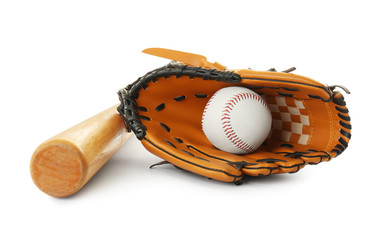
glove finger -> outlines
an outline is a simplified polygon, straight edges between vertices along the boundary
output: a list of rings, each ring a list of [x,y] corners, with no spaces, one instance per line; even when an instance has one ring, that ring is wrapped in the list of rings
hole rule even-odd
[[[302,158],[289,157],[285,154],[293,154],[293,152],[289,150],[285,150],[288,152],[282,153],[283,149],[281,148],[273,148],[274,144],[269,145],[272,147],[266,146],[262,146],[256,151],[252,153],[241,155],[233,154],[219,150],[216,148],[202,137],[197,140],[194,140],[192,144],[188,145],[188,147],[193,154],[201,154],[201,157],[208,159],[212,159],[216,161],[225,162],[242,170],[246,175],[255,176],[268,175],[278,173],[294,173],[305,166],[305,162]]]
[[[192,151],[189,149],[187,142],[179,141],[175,140],[174,137],[166,136],[162,139],[157,138],[157,136],[151,136],[149,133],[149,136],[144,138],[141,142],[147,150],[164,159],[176,166],[203,176],[225,182],[236,182],[242,179],[243,175],[241,170],[231,165],[226,162],[204,156],[198,152]]]
[[[264,151],[259,149],[256,152],[249,154],[249,158],[253,160],[254,162],[259,163],[269,163],[275,166],[267,169],[263,168],[258,168],[255,166],[249,165],[245,165],[242,169],[243,172],[248,175],[255,176],[275,174],[286,173],[294,173],[298,171],[306,165],[305,161],[299,158],[291,158],[270,152]]]
[[[282,144],[282,146],[276,149],[275,148],[275,153],[284,157],[289,158],[295,159],[298,158],[303,160],[307,164],[313,165],[316,164],[320,163],[324,161],[328,161],[332,158],[331,157],[329,153],[324,151],[319,151],[312,149],[301,149],[298,147],[294,150],[292,145],[288,144]]]
[[[251,170],[255,169],[257,173],[255,174],[247,174],[250,175],[266,175],[265,173],[269,174],[274,173],[278,173],[279,169],[278,165],[273,161],[256,161],[256,159],[251,157],[251,154],[247,154],[241,155],[233,154],[226,152],[220,150],[211,145],[196,144],[197,147],[190,145],[188,147],[194,154],[198,154],[203,157],[207,159],[212,159],[215,161],[223,162],[235,167],[235,168],[240,169],[244,172],[244,168],[249,166]]]

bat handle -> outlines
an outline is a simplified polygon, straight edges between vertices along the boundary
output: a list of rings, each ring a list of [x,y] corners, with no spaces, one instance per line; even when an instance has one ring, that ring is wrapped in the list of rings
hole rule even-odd
[[[71,195],[80,190],[126,141],[132,134],[127,132],[125,124],[122,118],[116,110],[116,105],[64,131],[41,144],[34,152],[31,160],[30,169],[32,178],[36,186],[45,193],[54,197],[66,197]]]

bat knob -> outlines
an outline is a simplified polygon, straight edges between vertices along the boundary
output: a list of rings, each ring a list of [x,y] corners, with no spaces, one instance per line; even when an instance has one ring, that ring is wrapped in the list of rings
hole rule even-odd
[[[62,132],[43,143],[36,149],[31,159],[30,169],[32,178],[37,187],[44,192],[54,197],[66,197],[71,195],[80,190],[126,141],[132,135],[126,131],[126,126],[121,116],[116,110],[117,106],[114,106]]]
[[[31,161],[31,175],[34,182],[37,187],[44,192],[55,197],[65,197],[73,194],[81,188],[86,172],[85,160],[83,158],[81,153],[73,144],[66,142],[65,143],[56,141],[57,142],[50,142],[47,144],[41,145],[35,152]]]

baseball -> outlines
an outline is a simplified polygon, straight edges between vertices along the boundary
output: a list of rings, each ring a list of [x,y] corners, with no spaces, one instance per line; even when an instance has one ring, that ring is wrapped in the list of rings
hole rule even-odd
[[[223,151],[235,154],[246,154],[255,151],[264,141],[270,132],[272,119],[271,113],[267,105],[261,96],[247,88],[241,87],[227,87],[217,91],[209,100],[204,109],[202,119],[202,129],[208,139],[214,146]]]

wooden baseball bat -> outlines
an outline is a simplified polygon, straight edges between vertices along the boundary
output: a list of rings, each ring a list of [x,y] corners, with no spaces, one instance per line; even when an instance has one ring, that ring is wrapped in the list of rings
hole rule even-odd
[[[121,116],[116,110],[117,105],[106,110],[64,131],[41,144],[34,152],[31,160],[30,169],[32,178],[37,187],[45,193],[54,197],[67,197],[79,191],[110,158],[126,141],[132,134],[127,132],[125,124]]]

